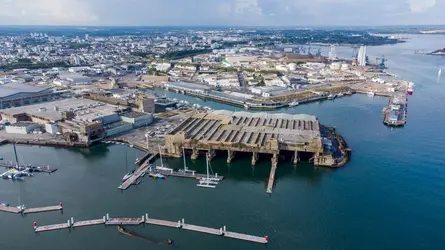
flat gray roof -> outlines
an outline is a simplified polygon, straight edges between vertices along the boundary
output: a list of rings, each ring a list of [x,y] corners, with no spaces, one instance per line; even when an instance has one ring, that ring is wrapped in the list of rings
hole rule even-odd
[[[194,90],[210,90],[211,88],[205,85],[193,83],[181,82],[168,82],[167,85],[173,87],[184,88]]]
[[[6,84],[0,85],[0,98],[9,96],[14,95],[20,93],[36,93],[44,91],[49,89],[51,88],[44,88],[25,84],[15,83],[10,83]]]
[[[17,107],[1,110],[0,112],[11,116],[25,113],[36,117],[40,117],[54,122],[62,120],[62,111],[73,111],[76,115],[75,120],[91,122],[95,119],[114,114],[121,109],[127,108],[127,107],[108,104],[88,99],[77,99],[73,98],[71,99],[65,99],[49,102],[47,102],[31,105]]]

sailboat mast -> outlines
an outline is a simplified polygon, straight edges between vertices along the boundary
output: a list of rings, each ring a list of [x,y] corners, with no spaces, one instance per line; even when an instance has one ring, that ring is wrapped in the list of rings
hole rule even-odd
[[[207,155],[206,160],[207,177],[207,179],[208,181],[210,177],[209,176],[209,156],[207,153],[206,157]]]
[[[16,146],[14,143],[13,146],[15,157],[16,163],[16,167],[19,168],[19,162],[17,153]]]
[[[160,157],[161,163],[161,167],[165,166],[163,164],[162,156],[161,147],[158,145]]]
[[[184,168],[184,170],[187,170],[186,162],[185,153],[184,147],[182,148],[183,154]]]

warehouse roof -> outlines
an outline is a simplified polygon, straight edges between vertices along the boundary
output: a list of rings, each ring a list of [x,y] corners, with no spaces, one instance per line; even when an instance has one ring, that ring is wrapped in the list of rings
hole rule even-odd
[[[0,98],[9,96],[14,95],[20,93],[36,93],[44,91],[50,89],[48,88],[44,88],[25,84],[15,83],[7,83],[9,84],[0,85]]]

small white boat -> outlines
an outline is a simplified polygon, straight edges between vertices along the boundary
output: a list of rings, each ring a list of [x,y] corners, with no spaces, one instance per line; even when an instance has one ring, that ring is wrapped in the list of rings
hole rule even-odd
[[[244,104],[244,108],[245,110],[249,110],[250,108],[251,107],[247,104]]]
[[[218,182],[219,180],[212,179],[208,178],[210,179],[205,178],[201,178],[200,180],[199,178],[199,184],[205,184],[216,185],[220,183]]]
[[[336,96],[339,97],[341,97],[345,94],[341,93],[340,93]]]
[[[122,182],[124,182],[134,175],[134,171],[128,173],[123,177]]]
[[[295,101],[293,101],[288,104],[290,108],[291,107],[298,106],[299,104],[299,102]]]
[[[368,91],[370,92],[367,92],[367,95],[371,97],[374,97],[375,95],[376,94],[372,91]]]
[[[202,184],[200,183],[196,185],[199,187],[214,188],[216,188],[216,186],[208,183],[204,183]]]
[[[328,96],[328,100],[332,100],[336,98],[336,95],[331,94],[329,95]]]
[[[206,156],[206,166],[207,174],[205,178],[201,178],[200,177],[199,182],[197,185],[198,187],[215,188],[218,183],[219,179],[217,180],[214,179],[216,178],[211,178],[209,172],[209,158],[210,157]]]

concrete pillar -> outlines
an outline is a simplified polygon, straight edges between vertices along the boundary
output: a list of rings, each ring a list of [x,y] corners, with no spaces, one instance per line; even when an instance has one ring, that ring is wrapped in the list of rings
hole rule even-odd
[[[211,149],[210,148],[207,154],[207,155],[209,162],[213,160],[212,159],[216,156],[215,150]]]
[[[258,153],[257,152],[253,152],[252,157],[252,161],[251,162],[252,166],[255,166],[257,162],[258,158]]]
[[[197,159],[199,154],[199,150],[198,150],[195,148],[193,148],[192,151],[191,159],[194,160],[196,160]]]
[[[235,154],[235,151],[228,150],[228,153],[227,164],[230,164],[234,158]]]
[[[297,165],[298,164],[300,160],[298,155],[298,151],[296,149],[294,153],[293,164]]]

